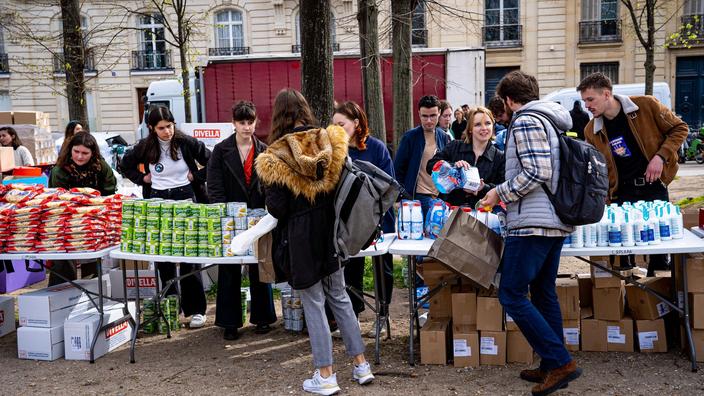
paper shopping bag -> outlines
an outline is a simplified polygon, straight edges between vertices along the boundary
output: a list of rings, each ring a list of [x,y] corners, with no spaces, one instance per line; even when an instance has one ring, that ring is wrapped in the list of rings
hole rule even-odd
[[[454,210],[429,251],[428,256],[435,258],[455,271],[468,278],[485,288],[489,288],[493,281],[501,260],[504,244],[501,237],[468,213],[460,210]]]
[[[275,275],[272,256],[272,246],[273,240],[272,233],[268,232],[259,238],[254,244],[254,254],[258,261],[259,281],[265,283],[275,283]]]

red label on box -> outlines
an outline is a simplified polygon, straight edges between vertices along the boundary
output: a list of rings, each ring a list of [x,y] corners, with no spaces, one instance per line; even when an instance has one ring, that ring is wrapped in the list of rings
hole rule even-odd
[[[124,322],[112,327],[105,330],[105,338],[108,339],[118,334],[124,330],[128,328],[129,324],[126,320]]]
[[[139,286],[140,288],[151,287],[156,287],[156,281],[155,277],[142,277],[144,278],[139,278]],[[128,288],[134,288],[135,286],[135,278],[133,277],[127,277],[127,279],[126,284]]]
[[[194,129],[193,132],[193,137],[196,138],[213,138],[217,139],[220,138],[220,130],[218,129]]]

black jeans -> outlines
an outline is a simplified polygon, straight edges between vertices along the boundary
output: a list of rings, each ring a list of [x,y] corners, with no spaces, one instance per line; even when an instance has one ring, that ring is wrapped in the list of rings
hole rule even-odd
[[[206,314],[207,303],[202,281],[201,272],[188,276],[180,280],[181,304],[181,309],[186,317],[196,314]],[[172,199],[177,200],[189,199],[193,200],[194,194],[192,187],[189,185],[166,190],[158,190],[152,189],[150,197],[153,198]],[[176,264],[172,263],[157,262],[156,264],[162,284],[175,278],[176,276]],[[200,268],[200,265],[194,264],[180,263],[180,273],[182,276]],[[175,283],[167,290],[166,295],[174,295],[178,293]]]
[[[243,326],[242,315],[241,282],[241,265],[219,265],[218,270],[218,281],[215,324],[226,329],[236,329]],[[274,323],[277,319],[274,306],[272,289],[270,284],[260,282],[258,268],[255,264],[248,267],[249,272],[251,301],[251,310],[250,323],[257,325],[268,325]]]
[[[627,202],[635,203],[640,200],[649,201],[656,200],[669,201],[669,195],[666,186],[659,181],[652,183],[646,183],[643,185],[636,185],[633,180],[620,184],[616,192],[616,196],[613,202],[620,204]],[[669,267],[667,255],[650,255],[649,260],[647,274],[648,278],[654,276],[654,271],[659,270],[667,270]],[[635,265],[635,255],[628,255],[629,265]],[[613,262],[613,256],[611,256],[610,261]]]

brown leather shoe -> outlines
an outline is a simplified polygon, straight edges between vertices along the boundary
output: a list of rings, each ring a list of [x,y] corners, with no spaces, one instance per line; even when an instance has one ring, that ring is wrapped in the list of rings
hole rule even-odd
[[[543,396],[554,392],[557,390],[567,387],[568,383],[577,378],[581,375],[582,369],[577,367],[576,362],[573,360],[566,365],[550,371],[545,379],[542,383],[537,385],[532,388],[532,395],[537,396]]]
[[[544,371],[539,368],[533,369],[525,369],[520,372],[520,378],[527,381],[536,383],[540,383],[544,382],[545,378],[546,378],[548,373]]]

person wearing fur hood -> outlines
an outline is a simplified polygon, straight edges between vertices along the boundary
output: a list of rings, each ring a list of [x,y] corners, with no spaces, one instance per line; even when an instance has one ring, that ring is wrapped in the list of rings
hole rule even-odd
[[[328,396],[340,391],[333,368],[332,345],[330,330],[325,313],[326,300],[332,310],[344,341],[348,355],[354,358],[353,379],[363,385],[372,381],[374,377],[366,360],[358,322],[345,289],[344,275],[341,263],[336,255],[332,237],[335,218],[334,205],[334,194],[347,153],[348,135],[341,127],[316,128],[310,127],[315,121],[307,101],[297,90],[284,89],[277,96],[274,103],[269,148],[256,158],[256,170],[265,189],[266,205],[270,214],[279,220],[273,232],[273,259],[278,278],[287,279],[292,288],[300,290],[302,302],[306,308],[306,321],[316,370],[312,378],[304,381],[303,388],[309,392]]]

